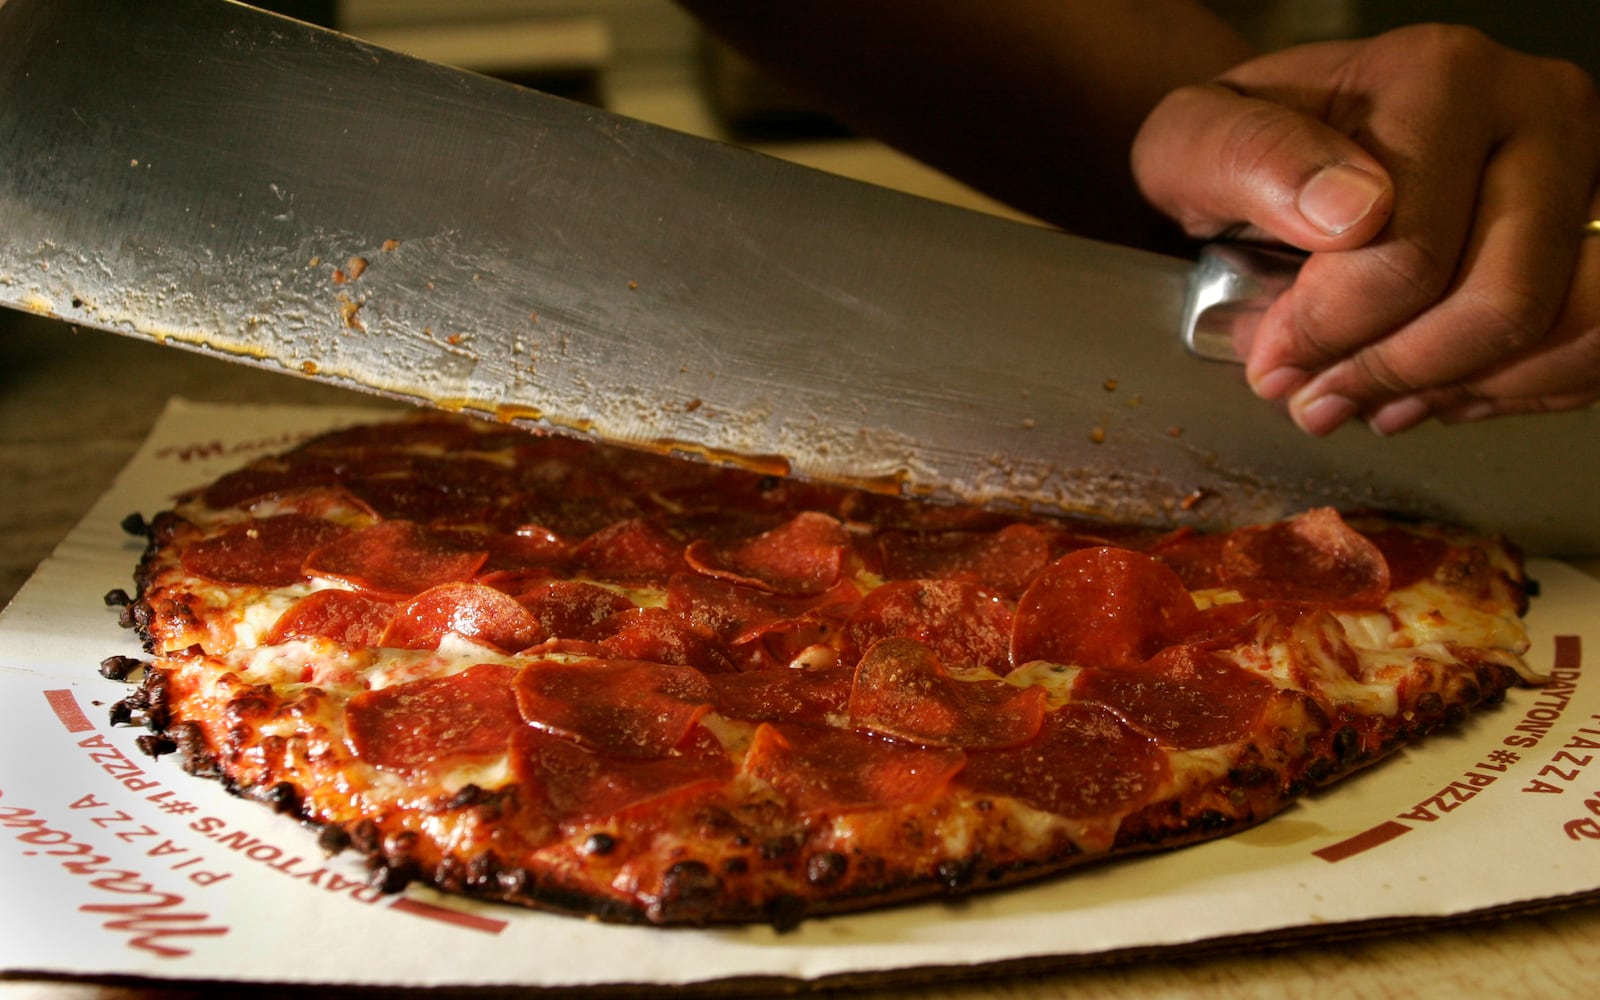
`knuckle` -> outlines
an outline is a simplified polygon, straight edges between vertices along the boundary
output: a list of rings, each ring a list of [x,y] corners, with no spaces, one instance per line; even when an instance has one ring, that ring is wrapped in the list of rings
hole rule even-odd
[[[1229,123],[1220,144],[1223,177],[1232,178],[1252,178],[1280,150],[1293,141],[1299,127],[1297,118],[1280,106],[1262,102],[1253,104]]]
[[[1404,376],[1383,351],[1374,349],[1357,352],[1350,360],[1361,383],[1376,394],[1387,395],[1411,394],[1425,387],[1422,383]]]
[[[1576,385],[1590,389],[1600,395],[1600,328],[1594,328],[1574,341],[1572,355],[1568,360],[1568,369],[1571,378]]]
[[[1337,332],[1349,326],[1350,316],[1343,304],[1327,297],[1305,295],[1296,298],[1294,314],[1295,351],[1293,356],[1300,363],[1319,367],[1349,353],[1348,336],[1341,336]]]
[[[1479,29],[1462,24],[1428,23],[1410,26],[1395,33],[1399,42],[1416,62],[1459,73],[1471,73],[1486,60],[1495,58],[1505,50]]]
[[[1404,28],[1395,33],[1414,63],[1428,65],[1436,76],[1459,86],[1508,87],[1521,94],[1539,93],[1544,108],[1559,108],[1592,121],[1600,112],[1600,90],[1591,74],[1577,64],[1564,59],[1538,56],[1507,48],[1476,27],[1457,24],[1423,24]],[[1514,74],[1514,81],[1502,78],[1502,74]]]
[[[1367,258],[1372,285],[1409,311],[1416,312],[1437,300],[1449,285],[1455,270],[1455,261],[1427,242],[1412,238],[1397,238],[1376,249]]]
[[[1544,61],[1552,86],[1563,103],[1573,108],[1584,117],[1592,120],[1600,115],[1600,89],[1591,75],[1578,65],[1562,60],[1551,59]]]
[[[1504,283],[1495,287],[1493,296],[1480,296],[1473,306],[1473,328],[1477,339],[1487,352],[1497,357],[1507,356],[1534,346],[1546,338],[1552,320],[1558,313],[1560,305],[1541,289],[1526,284]]]
[[[1237,105],[1230,114],[1214,123],[1204,169],[1165,172],[1145,193],[1157,206],[1181,226],[1187,235],[1196,238],[1213,238],[1219,234],[1219,215],[1239,220],[1250,212],[1250,199],[1270,186],[1280,159],[1293,163],[1293,157],[1280,157],[1283,150],[1293,147],[1301,126],[1297,116],[1286,108],[1264,101],[1248,100]],[[1179,112],[1187,101],[1205,101],[1207,94],[1199,87],[1192,94],[1173,97],[1171,109]],[[1143,176],[1151,174],[1136,162],[1135,169]]]
[[[1519,87],[1530,97],[1536,98],[1528,104],[1538,108],[1543,115],[1562,120],[1563,131],[1572,132],[1600,124],[1600,88],[1588,71],[1573,62],[1558,58],[1519,55],[1525,62],[1525,70]]]
[[[1282,118],[1277,108],[1263,102],[1251,104],[1229,124],[1222,146],[1223,150],[1229,154],[1229,161],[1234,164],[1251,165],[1266,152],[1280,144],[1283,129]]]
[[[1449,286],[1455,266],[1427,243],[1396,238],[1377,246],[1340,255],[1341,274],[1319,289],[1314,283],[1306,294],[1297,295],[1293,301],[1294,359],[1301,364],[1319,366],[1347,356],[1364,357],[1371,352],[1358,350],[1361,344],[1372,342],[1379,334],[1393,332],[1437,303]],[[1388,363],[1367,359],[1374,369],[1363,374],[1367,381],[1390,388],[1411,388]]]

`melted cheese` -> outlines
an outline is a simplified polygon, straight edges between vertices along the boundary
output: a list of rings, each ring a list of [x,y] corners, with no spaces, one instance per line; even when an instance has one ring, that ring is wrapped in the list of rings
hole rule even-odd
[[[1397,638],[1409,645],[1420,646],[1431,643],[1447,643],[1505,652],[1519,657],[1528,649],[1528,640],[1520,619],[1479,608],[1458,599],[1452,599],[1448,590],[1431,581],[1425,581],[1391,594],[1387,607],[1394,619]]]

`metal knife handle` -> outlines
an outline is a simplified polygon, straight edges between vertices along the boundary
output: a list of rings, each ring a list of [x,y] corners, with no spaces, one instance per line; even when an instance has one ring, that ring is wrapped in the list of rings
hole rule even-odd
[[[1183,340],[1190,351],[1201,357],[1240,364],[1247,356],[1262,314],[1295,279],[1305,255],[1294,251],[1232,243],[1215,243],[1204,246],[1189,283],[1183,315]]]

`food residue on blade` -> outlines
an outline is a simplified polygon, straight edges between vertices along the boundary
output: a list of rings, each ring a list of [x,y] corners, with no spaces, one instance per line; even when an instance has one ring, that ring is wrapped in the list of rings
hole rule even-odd
[[[368,266],[368,261],[362,256],[352,256],[343,268],[336,268],[332,274],[332,279],[335,284],[345,284],[355,281],[364,273]]]
[[[790,476],[793,471],[790,461],[782,455],[754,455],[722,450],[678,439],[661,438],[646,442],[640,442],[640,446],[665,454],[700,458],[715,464],[733,466],[760,474],[784,477]]]
[[[493,412],[495,419],[503,423],[513,423],[519,421],[540,421],[544,419],[544,414],[540,409],[528,405],[503,403],[494,407]]]
[[[358,315],[364,303],[352,300],[341,294],[338,298],[340,316],[345,327],[365,331],[365,326]]]
[[[1197,488],[1191,491],[1178,502],[1178,508],[1183,511],[1192,511],[1202,503],[1214,495],[1210,490],[1203,488]]]

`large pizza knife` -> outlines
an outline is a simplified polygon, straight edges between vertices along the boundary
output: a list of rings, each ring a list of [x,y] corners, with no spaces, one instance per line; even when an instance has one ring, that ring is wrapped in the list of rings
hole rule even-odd
[[[1324,503],[1395,508],[1506,532],[1539,553],[1600,554],[1600,411],[1378,437],[1356,428],[1313,441],[1248,392],[1237,366],[1199,360],[1180,338],[1186,300],[1233,319],[1253,292],[1247,270],[1224,265],[1202,284],[1193,265],[894,193],[401,55],[224,0],[0,0],[0,304],[404,399],[684,454],[942,498],[1024,505],[1158,523],[1223,526]]]

